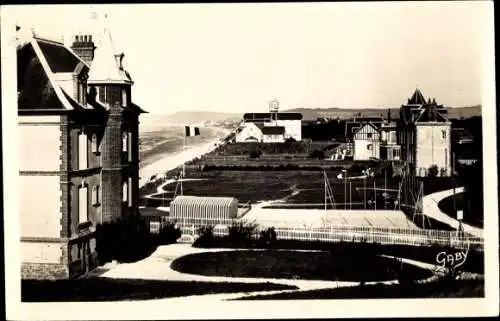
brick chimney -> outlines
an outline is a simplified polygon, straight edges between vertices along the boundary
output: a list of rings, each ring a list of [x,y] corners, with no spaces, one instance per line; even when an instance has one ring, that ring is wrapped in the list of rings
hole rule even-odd
[[[75,38],[71,48],[76,54],[90,66],[94,57],[94,52],[96,48],[92,39],[92,35],[75,35]]]

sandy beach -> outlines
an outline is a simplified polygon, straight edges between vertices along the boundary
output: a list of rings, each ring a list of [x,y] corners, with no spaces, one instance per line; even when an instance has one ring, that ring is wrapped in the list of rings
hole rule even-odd
[[[220,134],[220,137],[215,137],[209,141],[205,141],[187,146],[183,149],[172,152],[161,152],[155,155],[147,157],[150,158],[144,162],[144,166],[141,166],[139,172],[140,178],[139,183],[139,187],[142,187],[149,179],[152,175],[164,173],[177,167],[195,158],[212,151],[221,143],[221,139],[227,135],[231,131],[221,128],[217,128],[217,134]]]

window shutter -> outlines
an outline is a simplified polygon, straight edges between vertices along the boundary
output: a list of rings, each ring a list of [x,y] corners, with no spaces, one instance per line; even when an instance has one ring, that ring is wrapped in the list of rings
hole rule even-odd
[[[97,184],[96,186],[93,186],[92,191],[92,204],[94,205],[98,205],[100,202],[100,196],[99,194],[100,188]]]
[[[130,132],[128,132],[128,160],[131,161],[132,161],[132,133]]]
[[[124,182],[123,185],[122,198],[123,196],[122,201],[125,202],[126,202],[128,198],[128,193],[127,182]]]
[[[131,206],[132,206],[132,179],[130,176],[128,179],[128,205]]]
[[[127,132],[123,132],[122,137],[122,151],[125,152],[127,151],[128,139]]]
[[[94,134],[92,136],[92,151],[93,153],[97,153],[98,151],[97,136],[98,135]]]
[[[127,106],[127,94],[126,89],[122,89],[122,106],[125,107]]]
[[[79,223],[83,223],[88,221],[88,210],[87,206],[88,202],[88,195],[87,186],[83,185],[82,185],[79,190],[79,200],[78,198],[79,204]]]
[[[83,133],[81,133],[78,138],[78,148],[79,152],[78,159],[78,168],[81,169],[86,169],[87,167],[87,152],[88,148],[87,143],[87,136]]]

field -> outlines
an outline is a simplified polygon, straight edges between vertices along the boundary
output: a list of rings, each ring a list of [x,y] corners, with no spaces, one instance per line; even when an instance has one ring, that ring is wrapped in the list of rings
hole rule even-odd
[[[210,171],[206,172],[199,172],[196,176],[201,181],[187,181],[183,183],[184,195],[207,196],[216,196],[235,197],[242,203],[250,202],[254,203],[263,201],[282,200],[289,204],[315,204],[306,208],[323,208],[325,196],[323,172],[319,171]],[[345,201],[355,203],[352,208],[364,208],[365,195],[363,190],[364,180],[348,180],[346,185],[343,180],[336,178],[340,171],[328,171],[327,173],[333,193],[334,201],[338,206],[344,206]],[[374,200],[375,195],[372,189],[374,182],[379,189],[384,187],[384,179],[366,179],[366,201]],[[387,188],[397,190],[390,192],[390,200],[388,200],[387,208],[394,208],[394,204],[389,201],[396,199],[399,182],[396,178],[387,178]],[[176,184],[171,184],[165,187],[165,194],[156,196],[171,198]],[[381,190],[377,194],[377,209],[384,209],[384,202]],[[344,186],[347,190],[347,196],[344,201]],[[375,208],[375,201],[372,205],[368,208]],[[351,185],[351,193],[349,193],[349,181]]]

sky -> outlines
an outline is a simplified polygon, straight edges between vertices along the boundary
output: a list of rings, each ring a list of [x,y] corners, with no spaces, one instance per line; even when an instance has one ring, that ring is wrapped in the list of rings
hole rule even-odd
[[[353,108],[397,107],[406,102],[417,86],[428,97],[434,98],[446,106],[467,106],[481,104],[482,82],[485,73],[484,62],[494,54],[484,49],[493,38],[490,20],[493,16],[492,3],[479,1],[453,2],[308,3],[100,5],[14,6],[9,13],[22,26],[33,27],[39,35],[61,39],[70,45],[74,35],[100,32],[104,23],[110,29],[116,48],[125,53],[124,64],[135,82],[132,95],[133,101],[153,114],[166,114],[189,110],[243,113],[267,111],[269,99],[279,99],[281,109],[342,107]],[[91,19],[91,12],[96,12],[97,19]]]

